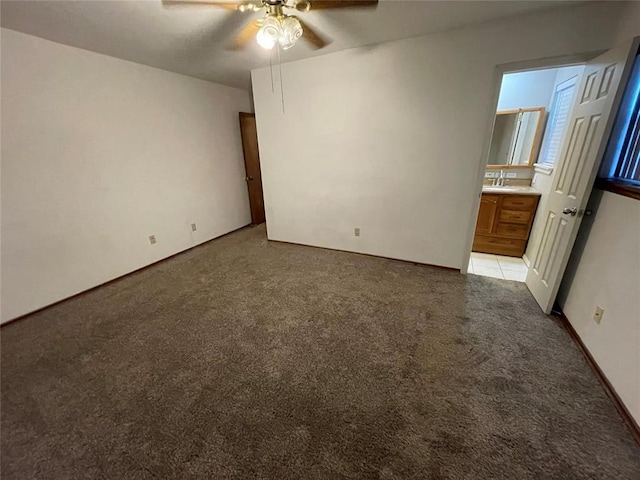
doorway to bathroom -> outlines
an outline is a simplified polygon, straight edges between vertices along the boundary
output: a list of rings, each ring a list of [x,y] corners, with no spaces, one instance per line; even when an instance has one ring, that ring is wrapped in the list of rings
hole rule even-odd
[[[520,116],[514,123],[511,139],[503,157],[497,156],[498,165],[487,161],[484,183],[491,177],[490,168],[499,169],[497,181],[481,187],[481,196],[490,195],[498,197],[490,213],[493,217],[489,232],[476,229],[477,220],[473,219],[473,236],[469,239],[475,252],[496,255],[502,254],[505,247],[508,251],[505,256],[520,257],[527,266],[526,285],[544,312],[550,313],[557,294],[583,218],[588,215],[587,204],[598,170],[606,167],[605,155],[617,155],[618,141],[613,127],[620,115],[624,117],[626,113],[620,106],[626,91],[631,88],[633,96],[636,92],[633,81],[628,85],[640,48],[640,37],[636,37],[603,53],[588,56],[563,103],[562,99],[567,80],[559,84],[560,69],[556,73],[549,117],[543,127],[543,137],[528,141],[529,124],[523,117],[524,108],[518,107]],[[530,186],[509,184],[508,179],[518,181],[518,174],[509,170],[531,170]],[[563,127],[554,130],[565,110]],[[489,144],[496,140],[492,137],[487,139],[487,160],[490,152]],[[496,88],[496,97],[503,97],[502,89]],[[472,258],[471,267],[476,275],[476,263]],[[531,145],[531,154],[526,156],[528,145]],[[496,98],[497,105],[499,114],[501,106]],[[608,149],[609,142],[613,139],[612,148]],[[515,71],[514,67],[501,72]],[[498,258],[498,267],[503,271]]]
[[[574,65],[503,74],[484,179],[473,244],[467,271],[471,274],[513,281],[524,282],[541,234],[536,214],[544,205],[551,186],[550,180],[565,136],[573,103],[584,65]]]

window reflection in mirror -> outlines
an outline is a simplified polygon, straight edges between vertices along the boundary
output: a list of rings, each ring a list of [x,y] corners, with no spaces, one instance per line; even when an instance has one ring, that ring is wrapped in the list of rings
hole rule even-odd
[[[543,126],[545,109],[541,107],[497,112],[491,143],[488,165],[506,168],[526,168],[532,166],[535,162]]]

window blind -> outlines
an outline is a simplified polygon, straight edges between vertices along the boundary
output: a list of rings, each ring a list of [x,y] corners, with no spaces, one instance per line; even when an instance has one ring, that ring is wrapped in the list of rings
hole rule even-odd
[[[559,156],[562,145],[563,134],[571,113],[573,97],[576,84],[575,79],[560,84],[555,93],[550,116],[539,160],[541,163],[555,164]]]
[[[636,94],[635,102],[632,108],[630,119],[623,140],[614,176],[616,178],[640,182],[640,100]]]

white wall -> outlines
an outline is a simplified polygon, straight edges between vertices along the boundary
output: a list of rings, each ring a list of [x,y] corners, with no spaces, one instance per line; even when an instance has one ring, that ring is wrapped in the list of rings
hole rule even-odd
[[[605,49],[613,45],[622,5],[589,4],[522,17],[515,17],[474,27],[325,55],[282,65],[285,111],[283,115],[278,87],[273,94],[268,68],[252,71],[253,88],[258,127],[269,238],[459,268],[470,248],[489,134],[489,126],[495,110],[495,65]],[[361,237],[354,237],[354,227],[361,227]]]
[[[595,190],[589,203],[595,214],[584,219],[576,245],[560,290],[558,300],[566,316],[635,419],[640,424],[640,201],[608,192]],[[597,324],[592,320],[597,305],[605,309],[601,323]]]
[[[557,75],[558,69],[546,69],[531,71],[505,74],[502,81],[498,103],[497,111],[525,108],[544,107],[548,111],[553,93],[554,83]]]
[[[117,277],[250,223],[237,112],[249,110],[249,93],[55,43],[2,28],[2,321],[7,321]],[[152,246],[147,239],[153,233],[159,242]],[[191,232],[190,223],[197,223],[197,232]]]
[[[489,124],[494,114],[492,98],[495,65],[607,49],[640,33],[640,2],[609,4],[589,4],[486,24],[482,26],[389,43],[365,49],[350,50],[283,65],[286,114],[282,114],[278,87],[273,95],[268,69],[252,71],[261,153],[269,238],[374,254],[459,268],[468,252],[477,205],[484,159],[483,150],[488,148]],[[628,279],[634,265],[618,256],[607,268],[604,264],[610,253],[599,239],[591,241],[581,273],[564,298],[567,315],[637,419],[639,420],[637,382],[640,363],[638,356],[638,309],[632,302],[638,289],[638,273],[625,289],[627,301],[611,308],[612,291],[604,284],[617,274]],[[630,231],[634,211],[616,210],[616,199],[609,199],[596,217],[626,228],[624,241],[609,235],[610,247],[637,256],[638,231]],[[595,298],[606,308],[603,324],[608,334],[592,334],[579,326],[591,323]],[[571,308],[572,299],[588,298],[588,308]],[[353,227],[361,227],[363,236],[354,239]],[[606,280],[598,282],[599,268],[604,268]],[[593,279],[590,289],[585,290],[588,283],[578,278]],[[629,252],[632,239],[637,250]],[[601,293],[594,293],[595,282]]]
[[[623,13],[620,17],[619,23],[617,27],[617,32],[614,40],[616,44],[619,44],[627,41],[631,38],[640,34],[640,2],[633,0],[626,1],[623,7]]]

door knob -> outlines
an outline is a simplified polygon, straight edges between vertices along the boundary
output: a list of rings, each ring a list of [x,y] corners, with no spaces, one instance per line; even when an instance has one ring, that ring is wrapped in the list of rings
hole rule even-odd
[[[247,176],[246,178],[245,176],[245,181],[249,181],[254,179],[253,178],[252,176]]]
[[[567,215],[576,216],[578,212],[578,210],[575,206],[574,208],[564,208],[562,211],[563,214]]]

